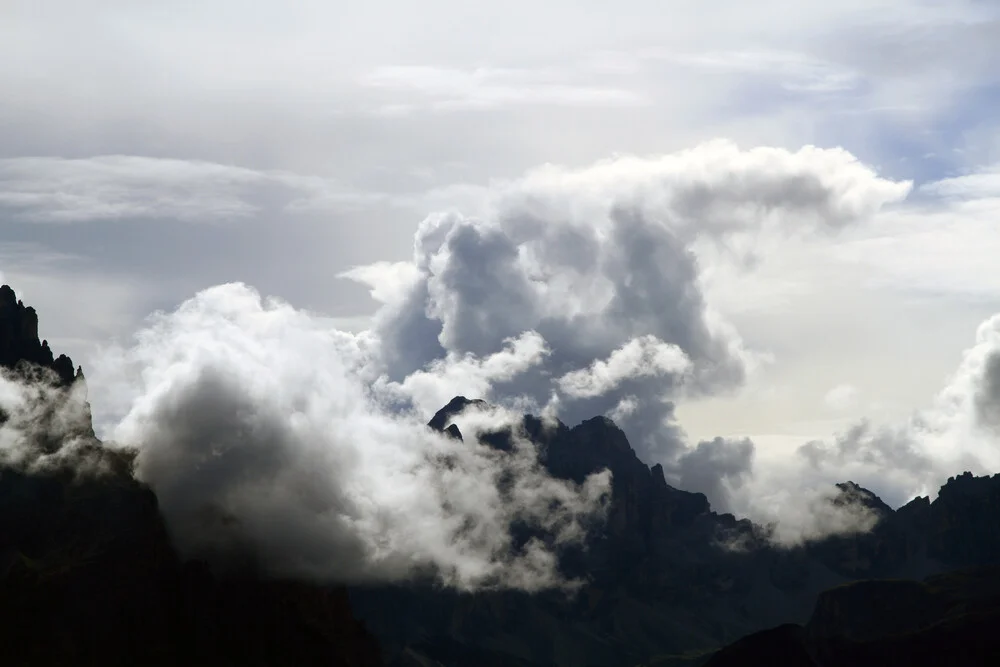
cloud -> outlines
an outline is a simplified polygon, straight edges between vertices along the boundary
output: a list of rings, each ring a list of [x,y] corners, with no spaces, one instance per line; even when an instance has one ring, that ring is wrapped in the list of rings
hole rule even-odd
[[[855,405],[859,395],[859,390],[854,386],[850,384],[844,383],[831,388],[823,397],[823,403],[829,409],[838,412],[842,412],[851,409]]]
[[[65,471],[80,475],[99,475],[109,471],[117,455],[98,446],[91,428],[91,414],[86,383],[80,380],[67,388],[60,385],[58,379],[50,369],[35,367],[28,373],[23,369],[13,370],[5,368],[0,369],[0,466],[37,474]]]
[[[796,152],[768,148],[745,150],[719,140],[677,153],[647,158],[621,157],[576,170],[549,165],[533,170],[519,180],[493,183],[484,193],[482,207],[475,218],[454,211],[431,215],[421,224],[414,241],[413,269],[417,275],[405,295],[378,311],[373,326],[388,377],[396,381],[448,355],[490,355],[524,331],[538,332],[550,349],[538,366],[492,388],[496,400],[526,398],[540,409],[557,397],[561,417],[570,423],[598,414],[617,414],[644,459],[669,462],[685,448],[673,420],[674,401],[681,397],[716,394],[738,388],[763,355],[747,350],[736,330],[706,302],[702,289],[703,268],[696,249],[705,244],[725,249],[730,257],[739,256],[761,236],[830,234],[863,220],[909,193],[910,183],[884,180],[845,151],[808,147]],[[348,276],[372,285],[399,285],[398,268],[377,264]]]
[[[993,316],[978,327],[974,344],[963,353],[959,366],[928,408],[915,412],[903,423],[877,424],[863,418],[831,438],[807,441],[789,458],[786,454],[757,456],[752,475],[742,478],[743,484],[730,486],[730,506],[739,513],[777,524],[775,538],[784,544],[820,537],[832,531],[867,529],[873,517],[856,503],[829,506],[831,483],[849,480],[876,491],[885,503],[896,508],[919,495],[934,496],[947,479],[962,471],[991,475],[1000,469],[1000,450],[997,431],[997,370],[1000,366],[1000,315]]]
[[[974,402],[976,411],[977,423],[983,427],[1000,430],[1000,350],[993,350],[986,359],[983,367],[980,383],[974,397]]]
[[[0,159],[0,205],[14,212],[14,216],[33,221],[61,223],[153,217],[169,218],[189,222],[227,221],[249,217],[264,208],[262,197],[270,187],[276,199],[291,209],[323,208],[333,205],[346,208],[377,196],[346,191],[330,180],[283,171],[263,171],[204,161],[121,155],[107,155],[88,158],[27,157]]]
[[[581,519],[601,515],[609,480],[607,473],[594,475],[581,486],[552,479],[540,467],[534,446],[519,438],[511,452],[502,452],[478,443],[477,433],[515,420],[505,411],[460,418],[464,443],[425,427],[426,414],[399,407],[401,395],[411,405],[440,407],[442,385],[482,390],[531,366],[545,353],[543,340],[527,333],[493,356],[444,358],[397,384],[380,383],[372,363],[376,349],[371,338],[337,331],[276,299],[265,299],[241,284],[228,284],[203,291],[171,313],[156,313],[127,348],[109,347],[91,375],[100,387],[98,423],[118,443],[137,446],[136,475],[155,490],[175,543],[185,556],[202,556],[224,564],[256,567],[270,574],[343,582],[393,581],[434,574],[443,584],[465,590],[504,587],[532,590],[565,584],[556,571],[555,548],[582,537]],[[515,521],[543,527],[553,540],[515,544],[510,528]]]
[[[478,358],[471,354],[450,354],[444,358],[432,361],[425,370],[418,370],[409,375],[401,382],[386,382],[379,384],[385,391],[398,395],[403,402],[408,402],[422,414],[433,414],[456,395],[469,395],[490,400],[494,384],[510,383],[517,376],[538,365],[549,352],[545,341],[535,332],[529,331],[518,337],[505,340],[503,349],[485,358]]]
[[[993,225],[1000,208],[1000,190],[992,190],[995,178],[989,170],[925,184],[915,192],[914,200],[899,208],[880,215],[878,225],[844,243],[830,248],[829,254],[832,259],[853,264],[868,276],[872,287],[887,288],[898,294],[929,296],[946,296],[948,300],[961,299],[965,301],[992,299],[1000,287],[1000,282],[991,270],[992,259],[1000,249]]]
[[[683,54],[669,57],[674,61],[684,65],[710,70],[743,74],[754,74],[774,77],[780,80],[782,87],[792,91],[811,93],[824,93],[848,91],[857,87],[863,82],[859,73],[849,68],[802,53],[775,51],[724,51],[719,52]]]
[[[428,109],[436,111],[479,110],[512,105],[594,106],[637,106],[645,102],[639,93],[618,87],[576,83],[566,79],[569,73],[538,70],[479,68],[470,70],[414,65],[378,67],[360,80],[363,86],[391,93],[394,101],[379,108],[384,113],[405,113],[413,110]]]
[[[1000,165],[995,165],[986,169],[978,170],[973,172],[928,183],[920,188],[921,192],[955,201],[969,200],[994,199],[1000,197]]]
[[[667,480],[680,487],[707,493],[716,507],[779,525],[773,539],[786,543],[869,528],[875,519],[862,503],[832,503],[832,483],[850,479],[875,490],[894,506],[921,494],[932,494],[957,468],[986,472],[1000,463],[988,433],[995,398],[989,352],[997,344],[994,325],[984,323],[956,373],[931,407],[896,425],[859,420],[831,438],[807,441],[788,459],[758,450],[750,439],[728,436],[689,443],[674,414],[677,401],[725,394],[739,388],[765,351],[749,350],[734,327],[713,309],[703,290],[709,262],[730,262],[740,273],[754,273],[787,238],[827,237],[847,229],[847,245],[883,232],[882,225],[916,214],[915,204],[879,213],[907,197],[913,184],[884,179],[845,151],[808,148],[795,152],[772,149],[741,150],[723,141],[655,158],[621,157],[578,170],[546,165],[515,181],[497,182],[484,191],[478,216],[444,213],[427,218],[416,235],[410,289],[376,314],[372,333],[380,342],[381,360],[389,376],[406,375],[436,359],[492,355],[522,331],[534,331],[545,340],[547,352],[509,381],[491,381],[488,395],[505,405],[533,405],[571,422],[600,413],[615,416],[645,461],[664,463]],[[857,388],[840,384],[823,397],[829,408],[844,411],[857,400]],[[389,269],[381,280],[377,266],[364,277],[370,285],[398,283]],[[878,214],[878,225],[863,224]]]
[[[685,489],[694,489],[706,494],[714,509],[720,512],[731,512],[730,499],[734,492],[739,489],[750,476],[752,472],[755,450],[754,444],[749,438],[733,439],[717,437],[710,441],[702,441],[681,455],[676,465],[674,474],[679,487]]]
[[[382,304],[391,304],[399,302],[420,278],[419,270],[410,262],[388,262],[382,261],[367,265],[354,267],[339,274],[338,277],[352,280],[370,287],[370,296],[376,301]]]
[[[833,485],[824,485],[813,489],[801,490],[783,496],[783,503],[778,520],[768,525],[768,537],[773,543],[784,546],[792,546],[823,539],[835,535],[847,535],[868,532],[876,526],[882,517],[866,504],[871,494],[859,489],[843,494]]]
[[[691,367],[690,361],[678,346],[666,344],[652,336],[642,336],[631,340],[622,347],[613,351],[607,360],[596,360],[587,368],[570,372],[557,379],[557,387],[569,398],[591,398],[602,395],[617,388],[624,380],[658,375],[683,373]]]

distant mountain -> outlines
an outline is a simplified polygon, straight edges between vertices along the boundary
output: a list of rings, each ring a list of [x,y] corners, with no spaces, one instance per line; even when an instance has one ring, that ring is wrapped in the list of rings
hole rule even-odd
[[[905,665],[909,667],[981,667],[1000,664],[1000,637],[995,630],[1000,624],[1000,568],[991,567],[957,571],[933,576],[921,582],[904,580],[867,580],[844,585],[822,593],[812,616],[805,626],[786,625],[750,635],[719,651],[702,664],[706,667],[743,667],[749,665],[781,665],[789,667],[881,667],[885,665]]]
[[[588,582],[574,599],[555,592],[530,595],[512,592],[463,594],[422,586],[350,589],[354,609],[380,639],[390,665],[527,665],[592,666],[698,664],[719,647],[764,628],[807,622],[822,591],[858,579],[880,577],[920,578],[949,569],[1000,562],[1000,476],[979,479],[968,473],[949,480],[933,503],[920,497],[895,512],[870,491],[850,482],[839,484],[833,502],[862,504],[880,520],[870,533],[832,537],[792,549],[777,548],[766,539],[767,528],[712,511],[705,496],[669,487],[659,464],[650,468],[639,460],[623,432],[610,420],[600,416],[570,428],[563,424],[547,430],[536,417],[524,416],[523,431],[539,445],[545,467],[558,478],[578,480],[605,467],[613,472],[612,498],[606,525],[596,526],[586,550],[565,550],[560,557],[565,574]],[[475,402],[458,396],[431,419],[430,427],[462,437],[451,418]],[[493,447],[507,447],[511,433],[502,431],[486,437]]]
[[[153,492],[132,477],[130,454],[106,448],[94,437],[88,414],[84,427],[69,434],[78,442],[66,460],[53,459],[43,471],[12,462],[0,465],[0,653],[4,664],[28,667],[37,665],[150,666],[202,665],[206,667],[288,665],[372,667],[381,663],[377,642],[352,615],[345,589],[332,589],[287,582],[263,582],[252,577],[220,578],[199,562],[182,562],[172,548]],[[0,364],[7,372],[54,388],[47,401],[79,400],[71,391],[83,378],[67,356],[54,357],[46,342],[38,340],[38,319],[33,309],[23,306],[8,285],[0,288]],[[29,445],[47,454],[59,453],[58,432],[43,429]],[[100,476],[76,474],[84,463],[107,470]]]

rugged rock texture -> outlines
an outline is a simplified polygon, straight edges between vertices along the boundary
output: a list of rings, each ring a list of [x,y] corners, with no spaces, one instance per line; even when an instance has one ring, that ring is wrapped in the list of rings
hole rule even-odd
[[[133,479],[131,453],[107,449],[94,437],[88,412],[83,414],[84,428],[57,432],[44,428],[32,429],[24,444],[42,454],[57,452],[69,436],[73,449],[42,470],[23,461],[0,465],[0,647],[5,664],[24,666],[47,665],[171,665],[239,666],[294,665],[373,667],[382,662],[376,641],[352,615],[346,591],[289,582],[265,582],[251,577],[219,578],[200,563],[182,563],[172,548],[152,490]],[[0,287],[0,364],[22,378],[55,386],[46,400],[63,402],[82,378],[67,357],[54,358],[46,343],[38,343],[36,314],[17,301],[11,288]]]
[[[665,483],[662,467],[648,467],[637,458],[623,432],[603,416],[570,428],[562,424],[547,429],[538,418],[526,416],[522,428],[540,447],[546,468],[555,476],[578,481],[607,466],[613,473],[612,500],[606,525],[597,528],[586,550],[565,550],[560,563],[565,574],[588,582],[573,600],[555,592],[531,596],[512,593],[464,595],[420,587],[351,590],[356,611],[381,639],[389,664],[454,666],[472,664],[579,665],[700,665],[713,650],[763,628],[807,621],[821,591],[853,580],[878,577],[920,578],[953,568],[1000,562],[1000,477],[976,479],[967,474],[950,480],[934,503],[920,497],[895,512],[871,492],[849,482],[840,484],[833,503],[850,503],[867,508],[880,521],[870,533],[831,538],[794,549],[776,549],[766,540],[767,528],[712,511],[704,495],[677,490]],[[451,419],[465,407],[479,403],[458,396],[432,418],[429,426],[461,437]],[[509,447],[510,432],[487,436],[493,447]],[[900,590],[899,605],[917,604]],[[797,634],[786,628],[771,637]]]
[[[8,285],[2,285],[0,289],[0,367],[12,369],[34,365],[53,371],[58,382],[66,386],[71,385],[80,370],[74,371],[73,361],[65,355],[55,357],[46,340],[39,340],[38,327],[38,316],[34,308],[25,306],[17,297],[13,289]]]

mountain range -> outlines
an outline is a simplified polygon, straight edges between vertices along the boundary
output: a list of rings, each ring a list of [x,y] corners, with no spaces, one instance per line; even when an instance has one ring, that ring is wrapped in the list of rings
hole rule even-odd
[[[530,595],[508,592],[459,594],[422,587],[351,590],[355,610],[379,638],[392,665],[508,664],[577,666],[634,665],[676,656],[702,655],[763,628],[808,622],[823,591],[854,581],[881,578],[916,580],[957,569],[1000,563],[1000,476],[976,477],[968,473],[949,479],[933,502],[920,496],[895,511],[871,492],[851,482],[838,484],[830,502],[860,505],[878,520],[870,531],[833,536],[792,547],[775,546],[766,527],[713,511],[704,495],[674,489],[665,482],[662,466],[641,463],[622,431],[602,416],[572,427],[543,428],[541,420],[526,415],[522,428],[539,445],[546,468],[556,477],[581,481],[588,474],[607,466],[612,472],[612,497],[606,522],[593,532],[585,550],[563,554],[564,572],[586,578],[587,585],[573,598],[561,592]],[[458,396],[430,420],[431,428],[452,429],[451,417],[474,403]],[[490,443],[501,447],[509,433],[496,433]]]
[[[266,580],[251,573],[220,573],[200,561],[182,561],[173,547],[154,492],[133,477],[133,452],[103,447],[90,426],[74,435],[75,449],[39,468],[4,459],[0,469],[0,645],[15,664],[140,665],[322,665],[440,667],[510,665],[531,666],[746,665],[987,664],[998,644],[989,631],[1000,612],[1000,475],[977,478],[966,472],[948,480],[934,500],[920,496],[895,511],[870,491],[848,481],[833,488],[829,503],[854,506],[872,518],[873,528],[787,546],[775,544],[772,528],[712,510],[706,496],[670,487],[661,465],[648,466],[639,459],[621,429],[604,416],[571,427],[526,414],[516,429],[538,446],[545,469],[554,477],[578,482],[605,467],[613,474],[607,517],[591,526],[586,543],[558,549],[560,571],[582,585],[571,592],[454,591],[429,581],[377,586],[329,587],[306,582]],[[86,401],[83,371],[38,338],[38,316],[5,285],[0,290],[0,364],[8,374],[49,387],[47,402]],[[427,427],[462,439],[456,416],[486,404],[458,396],[431,418]],[[50,454],[60,452],[61,441],[43,428],[32,445]],[[510,447],[512,428],[488,434],[490,447]],[[79,475],[81,460],[102,467],[100,476]],[[523,539],[539,534],[533,526],[520,526]]]

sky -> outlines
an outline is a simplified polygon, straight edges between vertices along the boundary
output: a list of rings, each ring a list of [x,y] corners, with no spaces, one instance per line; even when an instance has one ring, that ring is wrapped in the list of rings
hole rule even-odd
[[[41,315],[41,335],[99,377],[109,346],[128,346],[154,310],[173,311],[216,284],[241,282],[345,333],[373,332],[382,342],[390,381],[399,382],[445,355],[488,357],[528,330],[537,331],[551,348],[552,380],[501,381],[505,392],[545,405],[553,386],[578,401],[559,412],[570,421],[601,411],[627,417],[632,393],[604,406],[594,383],[662,391],[644,383],[686,373],[694,379],[671,382],[670,405],[651,408],[656,427],[637,418],[626,430],[648,463],[687,451],[664,443],[663,418],[690,443],[751,439],[758,457],[781,462],[810,441],[845,442],[860,424],[901,425],[939,404],[977,344],[977,327],[1000,309],[996,222],[1000,207],[1000,127],[993,112],[1000,98],[1000,7],[974,0],[700,2],[631,0],[480,3],[434,0],[416,5],[395,0],[195,2],[6,0],[0,11],[0,273]],[[891,489],[895,503],[924,488],[914,482]],[[422,314],[443,324],[429,334]],[[662,220],[667,237],[643,225]],[[447,401],[449,385],[428,395]],[[694,473],[688,483],[714,484]],[[432,399],[415,401],[432,414]]]

